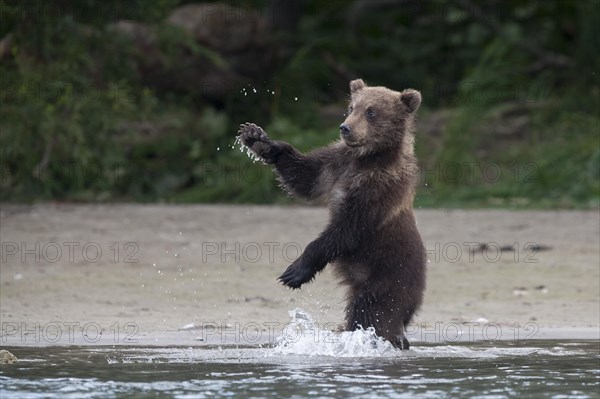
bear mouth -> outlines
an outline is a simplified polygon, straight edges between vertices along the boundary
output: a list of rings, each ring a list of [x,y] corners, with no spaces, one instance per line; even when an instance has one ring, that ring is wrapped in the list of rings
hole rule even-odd
[[[346,145],[353,148],[360,147],[364,144],[360,141],[357,141],[349,140],[346,138],[342,138],[342,139]]]

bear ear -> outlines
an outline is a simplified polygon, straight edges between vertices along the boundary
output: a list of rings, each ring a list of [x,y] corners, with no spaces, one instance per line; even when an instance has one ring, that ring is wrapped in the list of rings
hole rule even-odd
[[[401,102],[408,108],[409,113],[414,113],[419,107],[421,103],[422,98],[420,92],[416,90],[412,89],[407,89],[403,91],[402,90],[400,98]]]
[[[350,90],[352,95],[356,94],[358,91],[362,90],[366,86],[365,82],[361,79],[355,79],[357,80],[352,80],[350,83]]]

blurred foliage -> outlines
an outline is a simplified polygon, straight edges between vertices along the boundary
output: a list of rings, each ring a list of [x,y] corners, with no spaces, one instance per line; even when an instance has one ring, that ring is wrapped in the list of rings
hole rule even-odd
[[[0,37],[9,49],[0,58],[1,93],[0,104],[0,199],[4,201],[60,200],[81,201],[131,200],[136,201],[262,203],[292,202],[280,191],[270,168],[254,163],[233,144],[238,124],[250,120],[262,125],[273,138],[285,140],[305,151],[334,141],[344,113],[348,80],[360,76],[370,83],[400,89],[411,86],[423,91],[424,103],[420,115],[422,129],[417,134],[417,153],[423,165],[417,206],[476,207],[600,207],[600,89],[598,83],[600,55],[600,1],[439,1],[300,1],[301,12],[294,28],[270,30],[268,43],[278,51],[270,78],[245,76],[245,83],[216,100],[194,86],[185,91],[156,88],[142,74],[141,54],[133,42],[110,27],[119,20],[132,20],[154,28],[163,67],[177,66],[189,55],[225,69],[231,68],[225,52],[195,41],[190,35],[164,22],[175,8],[195,1],[173,0],[70,0],[39,1],[0,0]],[[273,17],[273,2],[229,1],[231,6],[257,10],[266,19]],[[440,117],[441,127],[427,128]]]

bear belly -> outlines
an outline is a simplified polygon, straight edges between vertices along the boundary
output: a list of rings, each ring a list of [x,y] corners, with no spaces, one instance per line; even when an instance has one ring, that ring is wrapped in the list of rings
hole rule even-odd
[[[336,275],[342,279],[342,283],[349,285],[359,285],[369,280],[372,274],[372,267],[369,267],[363,260],[363,262],[352,260],[339,259],[333,263],[334,270]]]

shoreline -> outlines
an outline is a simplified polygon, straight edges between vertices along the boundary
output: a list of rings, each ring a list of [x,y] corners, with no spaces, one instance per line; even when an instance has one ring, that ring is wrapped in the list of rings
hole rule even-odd
[[[293,292],[277,284],[276,278],[328,222],[325,208],[296,206],[90,204],[86,205],[46,203],[29,206],[0,204],[2,259],[0,266],[0,326],[1,346],[102,345],[128,345],[123,339],[132,332],[139,341],[133,345],[172,345],[205,346],[221,340],[218,332],[204,341],[197,340],[201,325],[232,327],[231,340],[236,336],[236,323],[249,334],[253,331],[272,331],[268,343],[290,321],[289,310],[300,307],[331,331],[343,323],[344,290],[327,267],[313,283]],[[420,209],[415,211],[429,260],[425,302],[413,322],[417,329],[407,334],[413,343],[433,341],[462,328],[462,343],[484,336],[467,326],[475,322],[501,326],[503,340],[514,340],[515,327],[526,335],[534,325],[538,332],[531,339],[600,339],[600,212],[583,210],[567,211],[449,210]],[[476,245],[487,244],[485,252]],[[485,333],[493,334],[492,326]]]
[[[202,333],[190,331],[155,331],[141,336],[136,335],[126,339],[122,338],[115,340],[114,336],[109,334],[105,337],[87,339],[75,333],[73,340],[67,336],[57,342],[53,337],[43,338],[30,336],[26,338],[10,335],[4,337],[0,348],[12,351],[19,348],[84,347],[111,348],[120,347],[124,348],[133,347],[187,347],[201,349],[220,347],[226,348],[269,347],[276,345],[277,338],[281,337],[281,330],[270,336],[267,331],[263,335],[269,339],[257,339],[255,334],[247,338],[235,336],[231,333],[226,334],[209,332],[205,334],[206,339],[198,340]],[[516,345],[525,345],[529,342],[546,341],[564,341],[565,343],[587,341],[600,341],[600,333],[597,328],[546,328],[538,330],[532,334],[526,333],[518,337],[515,329],[510,326],[500,326],[501,332],[497,334],[498,326],[491,322],[487,330],[494,330],[493,338],[485,328],[464,325],[460,325],[463,334],[457,335],[456,328],[452,325],[452,334],[445,337],[430,330],[425,330],[407,334],[409,340],[412,346],[462,345],[470,343],[485,343],[502,345],[509,343]],[[327,342],[337,342],[336,334],[330,334]]]

